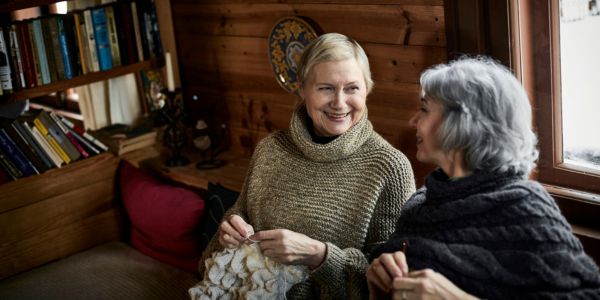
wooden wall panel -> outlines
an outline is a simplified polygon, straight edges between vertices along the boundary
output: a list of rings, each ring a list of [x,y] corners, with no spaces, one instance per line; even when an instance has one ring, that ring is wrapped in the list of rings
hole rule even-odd
[[[325,4],[321,5],[307,4],[222,4],[204,5],[202,10],[195,9],[196,3],[189,3],[176,6],[175,14],[180,18],[177,23],[176,32],[190,32],[199,34],[216,35],[263,37],[268,37],[275,23],[280,18],[293,15],[308,16],[325,32],[330,32],[334,31],[350,35],[359,42],[365,41],[391,44],[445,46],[443,10],[442,6],[406,5],[355,5]],[[194,26],[198,19],[202,19],[206,26]],[[361,31],[356,31],[356,24],[361,24]]]
[[[396,147],[406,153],[413,162],[418,181],[432,168],[415,162],[415,134],[408,124],[409,119],[419,106],[419,77],[421,72],[429,66],[446,61],[446,48],[445,23],[443,1],[410,0],[386,1],[280,1],[239,1],[211,0],[200,3],[188,0],[173,0],[172,4],[173,16],[183,88],[191,117],[208,119],[210,125],[226,123],[229,130],[229,141],[230,147],[250,154],[258,141],[274,130],[287,128],[297,97],[288,93],[280,87],[273,75],[268,54],[268,36],[277,19],[287,16],[302,16],[311,19],[325,32],[340,32],[358,40],[369,56],[375,87],[368,99],[369,117],[376,130]],[[196,95],[200,100],[190,101],[191,95]]]

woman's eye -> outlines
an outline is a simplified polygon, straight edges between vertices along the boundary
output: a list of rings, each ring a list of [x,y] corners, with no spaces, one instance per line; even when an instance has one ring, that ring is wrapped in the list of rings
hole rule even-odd
[[[319,87],[318,90],[321,91],[331,91],[334,89],[331,87]]]
[[[359,90],[359,87],[355,86],[353,86],[345,88],[345,92],[348,93],[354,93]]]

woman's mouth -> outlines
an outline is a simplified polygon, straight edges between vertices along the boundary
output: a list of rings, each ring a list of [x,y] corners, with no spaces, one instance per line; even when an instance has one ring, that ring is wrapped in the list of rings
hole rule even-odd
[[[335,120],[342,120],[347,117],[350,113],[351,112],[345,113],[333,113],[325,112],[326,116],[330,119]]]

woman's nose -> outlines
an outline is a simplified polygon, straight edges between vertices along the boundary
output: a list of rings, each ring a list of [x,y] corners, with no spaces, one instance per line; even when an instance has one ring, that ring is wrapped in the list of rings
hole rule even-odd
[[[416,128],[418,116],[418,113],[415,113],[409,120],[409,126],[412,128]]]
[[[331,106],[335,108],[342,107],[344,106],[345,98],[346,96],[342,90],[340,90],[335,93],[333,101],[331,102]]]

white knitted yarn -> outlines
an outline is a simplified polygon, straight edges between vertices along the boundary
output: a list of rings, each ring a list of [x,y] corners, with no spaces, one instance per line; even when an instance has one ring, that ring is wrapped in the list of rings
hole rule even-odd
[[[295,284],[308,279],[308,269],[303,266],[285,265],[274,261],[264,256],[257,244],[247,245],[243,244],[242,246],[234,249],[226,249],[220,252],[215,252],[205,262],[205,273],[202,281],[188,290],[192,300],[219,299],[284,299],[287,291]]]

